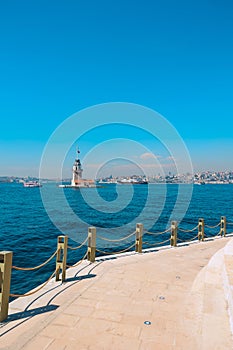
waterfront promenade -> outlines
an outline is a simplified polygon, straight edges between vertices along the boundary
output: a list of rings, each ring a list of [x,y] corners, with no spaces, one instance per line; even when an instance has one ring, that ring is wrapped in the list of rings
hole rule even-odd
[[[63,284],[51,280],[42,290],[31,296],[17,299],[10,304],[9,319],[1,324],[0,333],[0,349],[46,350],[97,349],[134,349],[147,350],[151,349],[162,350],[232,349],[233,311],[232,289],[233,285],[233,238],[225,237],[180,247],[170,248],[138,254],[133,252],[115,257],[100,259],[92,264],[85,260],[78,267],[67,270],[67,280]]]

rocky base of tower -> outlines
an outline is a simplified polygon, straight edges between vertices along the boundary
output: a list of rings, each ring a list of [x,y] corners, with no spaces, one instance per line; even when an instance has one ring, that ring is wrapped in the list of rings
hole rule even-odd
[[[77,181],[72,180],[71,183],[72,184],[66,185],[60,185],[57,187],[64,188],[95,188],[97,187],[94,181],[95,180],[80,179],[82,180],[75,180]]]

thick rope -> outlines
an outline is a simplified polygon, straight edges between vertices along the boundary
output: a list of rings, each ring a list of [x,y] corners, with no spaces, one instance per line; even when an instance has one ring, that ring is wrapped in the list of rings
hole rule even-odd
[[[113,255],[123,253],[129,250],[135,246],[135,244],[134,242],[131,246],[123,250],[115,252],[108,252],[97,249],[95,250],[98,252],[102,254],[111,255]]]
[[[78,266],[79,265],[86,259],[88,252],[86,252],[82,259],[77,262],[76,264],[72,265],[66,265],[67,268],[73,268]]]
[[[10,294],[11,297],[25,297],[30,296],[38,292],[39,291],[48,284],[51,279],[55,276],[57,270],[56,269],[53,273],[46,282],[45,282],[38,288],[30,292],[23,294]]]
[[[29,271],[38,269],[44,266],[54,258],[57,253],[59,249],[57,249],[52,256],[43,263],[37,266],[33,267],[26,268],[14,266],[12,266],[12,269],[23,271]]]
[[[192,238],[187,240],[183,240],[179,238],[177,238],[177,241],[179,241],[183,243],[191,242],[192,241],[198,238],[198,234]]]
[[[206,225],[204,226],[211,229],[212,229],[216,228],[222,224],[220,223],[218,223],[218,224],[214,226]]]
[[[215,236],[213,237],[218,237],[221,233],[221,229],[218,234]]]
[[[144,232],[145,234],[154,235],[161,235],[170,231],[171,229],[170,228],[166,230],[161,232],[150,232],[148,231]]]
[[[79,246],[75,247],[68,246],[67,248],[71,250],[75,250],[79,249],[86,244],[84,243],[87,243],[88,238],[88,236]]]
[[[151,246],[154,246],[161,245],[170,241],[170,238],[166,240],[161,242],[157,242],[152,244],[148,242],[143,242],[143,244]]]
[[[221,228],[220,230],[217,234],[212,236],[205,233],[205,238],[214,238],[221,234]],[[222,233],[223,235],[225,234],[223,233]]]
[[[194,229],[189,230],[185,230],[178,227],[178,230],[185,233],[191,232],[195,231],[198,227],[198,225],[193,228]]]
[[[119,239],[109,239],[102,236],[97,235],[99,236],[97,237],[105,241],[112,242],[117,242],[125,240],[133,236],[134,234],[135,236],[136,231],[134,231],[134,232],[127,236]]]

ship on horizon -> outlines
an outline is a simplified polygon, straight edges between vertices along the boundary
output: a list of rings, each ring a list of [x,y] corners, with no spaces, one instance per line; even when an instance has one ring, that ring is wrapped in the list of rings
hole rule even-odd
[[[125,177],[115,178],[111,176],[106,178],[103,178],[96,180],[97,183],[102,185],[107,184],[119,184],[126,185],[128,184],[133,185],[144,184],[148,184],[148,179],[144,176],[139,176],[133,175],[135,176],[129,176]]]
[[[40,183],[37,181],[24,181],[23,184],[23,186],[27,188],[42,187],[41,183]]]

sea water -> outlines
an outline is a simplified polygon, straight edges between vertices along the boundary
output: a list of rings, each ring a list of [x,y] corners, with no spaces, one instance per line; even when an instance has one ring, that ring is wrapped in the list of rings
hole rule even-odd
[[[214,226],[219,223],[221,216],[226,216],[228,222],[233,222],[233,185],[205,185],[199,186],[168,184],[154,185],[107,185],[100,188],[79,190],[70,188],[62,189],[54,183],[43,184],[43,188],[24,188],[22,184],[14,183],[0,183],[0,208],[1,212],[0,229],[0,251],[5,250],[13,251],[13,265],[23,267],[31,267],[41,264],[55,252],[57,244],[57,236],[65,234],[69,236],[69,245],[75,247],[84,241],[87,236],[88,226],[95,226],[97,230],[97,247],[99,251],[111,252],[123,250],[133,244],[135,239],[134,234],[125,240],[115,241],[134,233],[137,222],[143,223],[145,232],[159,233],[168,229],[172,220],[177,220],[181,229],[190,230],[196,226],[199,218],[204,218],[207,226]],[[44,267],[35,271],[12,271],[11,293],[24,293],[44,282],[54,270],[55,265],[54,259]],[[160,243],[169,239],[170,231],[161,235],[144,234],[144,248],[148,248]],[[86,251],[86,244],[81,248],[74,251],[68,250],[68,264],[70,265],[82,258]],[[190,239],[197,234],[197,231],[189,232],[178,231],[178,237],[183,240]],[[210,237],[219,233],[219,227],[212,229],[205,227],[205,234]],[[226,231],[233,232],[233,226],[228,226]]]

